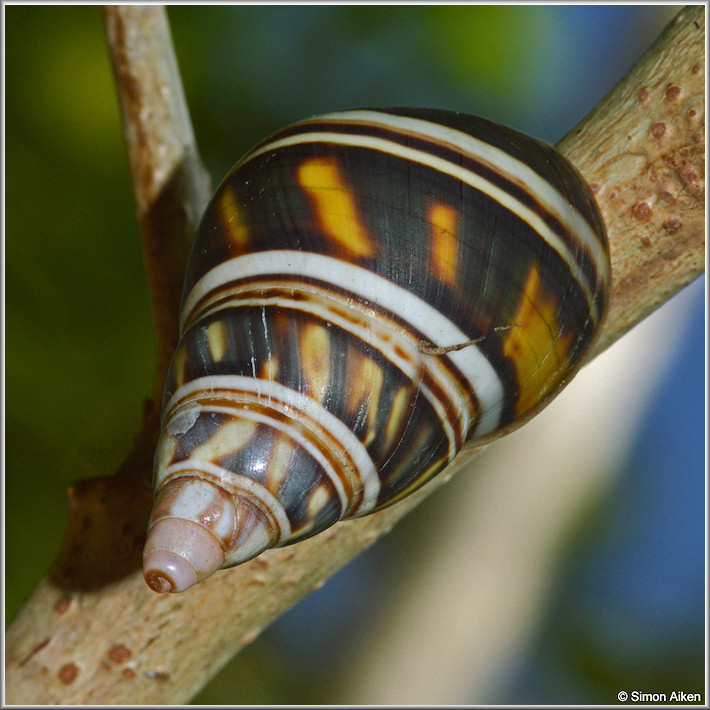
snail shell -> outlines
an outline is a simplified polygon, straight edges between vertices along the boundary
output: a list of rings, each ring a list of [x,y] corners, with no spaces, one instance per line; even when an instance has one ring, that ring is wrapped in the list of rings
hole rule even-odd
[[[144,555],[145,580],[154,591],[182,591],[221,568],[247,561],[268,548],[298,542],[344,519],[375,512],[409,495],[448,465],[466,441],[504,434],[541,407],[570,378],[599,325],[608,297],[610,266],[604,225],[591,193],[575,169],[550,146],[482,118],[436,110],[352,110],[314,117],[283,129],[248,152],[221,183],[203,216],[188,266],[181,313],[181,338],[168,374],[154,475],[155,500]]]

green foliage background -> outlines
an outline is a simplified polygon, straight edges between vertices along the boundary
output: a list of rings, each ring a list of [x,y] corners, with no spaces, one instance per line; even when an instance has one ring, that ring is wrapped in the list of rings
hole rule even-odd
[[[110,473],[117,467],[140,423],[141,402],[152,387],[154,343],[119,113],[99,8],[88,6],[5,6],[6,111],[5,198],[6,354],[5,505],[6,622],[10,621],[56,554],[65,525],[67,484],[77,479]],[[488,116],[554,143],[614,85],[679,8],[643,7],[623,19],[630,32],[623,42],[604,47],[606,63],[580,65],[574,51],[583,40],[583,22],[570,23],[574,9],[549,6],[170,6],[169,11],[178,58],[200,150],[215,183],[254,142],[289,122],[319,112],[361,106],[410,105],[437,106]],[[328,702],[323,679],[296,674],[267,641],[259,641],[236,660],[228,672],[253,681],[236,700],[216,685],[199,697],[204,702]]]

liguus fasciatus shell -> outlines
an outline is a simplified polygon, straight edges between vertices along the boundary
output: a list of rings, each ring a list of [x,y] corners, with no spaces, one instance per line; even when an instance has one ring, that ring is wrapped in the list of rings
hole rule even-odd
[[[249,560],[268,548],[298,542],[344,519],[372,513],[408,495],[447,466],[465,442],[505,433],[542,406],[570,378],[599,325],[608,297],[610,266],[604,226],[590,191],[573,167],[550,146],[481,118],[435,110],[351,110],[320,116],[287,127],[250,150],[221,183],[203,216],[188,266],[181,315],[181,339],[171,365],[165,389],[162,432],[155,457],[154,504],[144,556],[145,579],[155,591],[182,591],[217,570]]]

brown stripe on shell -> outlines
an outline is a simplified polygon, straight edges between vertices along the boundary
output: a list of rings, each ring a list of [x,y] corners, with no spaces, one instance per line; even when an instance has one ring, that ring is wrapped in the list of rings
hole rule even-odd
[[[421,381],[443,405],[449,414],[448,418],[456,434],[455,447],[460,448],[468,433],[461,428],[462,419],[454,401],[438,379],[433,376],[430,368],[435,367],[458,394],[459,398],[470,402],[472,430],[478,420],[480,405],[466,378],[447,356],[422,355],[427,366],[422,367],[412,360],[409,352],[400,345],[400,339],[406,339],[418,353],[423,353],[420,345],[429,343],[417,329],[379,304],[370,303],[365,306],[349,292],[330,283],[302,277],[297,281],[276,274],[271,276],[236,279],[205,295],[194,308],[186,325],[186,329],[207,318],[229,308],[250,306],[257,304],[265,306],[282,299],[280,307],[309,313],[315,317],[320,317],[307,306],[325,307],[333,318],[363,329],[377,328],[384,347],[377,349],[389,360],[391,352],[410,362],[411,368],[420,370]],[[368,346],[377,347],[376,341],[368,341]]]
[[[348,450],[326,429],[313,420],[294,409],[289,403],[282,402],[271,393],[267,403],[258,395],[252,392],[222,388],[218,390],[204,390],[195,392],[186,397],[176,401],[167,416],[171,417],[186,408],[200,407],[207,412],[217,407],[232,410],[234,418],[239,418],[241,409],[246,408],[251,412],[278,423],[304,439],[326,459],[341,481],[350,504],[343,511],[343,516],[358,508],[362,503],[363,492],[357,467]],[[188,459],[192,456],[192,451],[176,452],[169,465]],[[200,444],[207,445],[208,441]],[[253,420],[246,421],[251,424]]]
[[[322,146],[308,144],[279,151],[279,160],[269,161],[273,154],[259,157],[259,165],[246,164],[240,178],[241,199],[253,212],[248,250],[253,253],[282,249],[312,252],[347,261],[377,274],[435,306],[462,330],[482,315],[488,305],[498,302],[512,315],[516,305],[507,302],[517,286],[522,287],[527,269],[520,260],[535,260],[544,265],[546,279],[566,286],[565,301],[574,305],[574,313],[569,312],[574,324],[588,316],[590,304],[597,311],[604,305],[601,284],[586,286],[571,276],[569,259],[579,269],[573,255],[563,257],[514,212],[454,177],[398,157],[367,151],[369,161],[346,179],[359,196],[358,214],[368,222],[368,233],[379,237],[379,259],[356,257],[339,252],[337,243],[320,232],[309,200],[296,183],[292,174],[303,161],[317,155]],[[457,283],[453,285],[437,278],[436,272],[426,267],[430,259],[431,225],[427,217],[433,202],[431,195],[454,194],[460,202],[454,205],[460,217],[458,248],[461,269]],[[189,290],[214,267],[241,253],[228,243],[213,218],[207,217],[193,255],[192,278],[185,284]],[[386,177],[404,171],[420,188],[411,193],[406,203],[391,206],[382,213],[383,196],[394,184]],[[354,170],[350,147],[329,146],[329,154],[338,158],[342,166]],[[516,234],[518,260],[511,261],[506,239],[493,237],[490,230]],[[268,171],[282,161],[286,163],[275,176],[265,182],[268,189],[265,194],[259,187],[265,180],[260,170]],[[501,291],[497,270],[516,279]],[[284,201],[289,202],[290,216],[278,218],[276,209]],[[479,324],[478,332],[470,333],[470,338],[478,337],[488,330],[485,324]],[[201,243],[202,232],[210,237],[210,249]],[[478,299],[468,298],[469,289],[481,292]],[[507,324],[496,321],[491,327]],[[259,195],[270,199],[256,200]],[[190,315],[183,313],[184,322]]]
[[[342,118],[328,116],[326,121],[317,119],[297,123],[263,141],[241,159],[239,165],[244,165],[252,154],[264,149],[274,140],[314,132],[367,136],[387,140],[407,148],[419,150],[447,161],[478,175],[510,195],[538,215],[549,228],[562,239],[591,284],[607,278],[607,264],[596,264],[588,247],[527,189],[525,183],[514,175],[502,172],[499,166],[478,156],[465,152],[461,147],[425,134],[425,129],[413,131],[400,127],[346,116]],[[560,161],[555,149],[543,142],[522,135],[505,127],[477,117],[462,116],[461,124],[457,126],[446,119],[452,115],[449,111],[392,109],[379,111],[384,115],[403,116],[442,124],[460,131],[503,151],[535,170],[544,180],[549,181],[562,196],[568,194],[570,185],[578,184],[583,188],[583,181],[571,165]],[[574,204],[596,237],[603,229],[598,210],[585,189],[579,189]],[[364,147],[350,147],[349,150],[368,150]],[[507,137],[506,141],[499,140],[502,135]]]

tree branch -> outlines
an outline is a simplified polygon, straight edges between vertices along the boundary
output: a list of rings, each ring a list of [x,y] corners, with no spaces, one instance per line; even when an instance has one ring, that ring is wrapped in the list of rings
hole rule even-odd
[[[120,100],[125,138],[131,171],[158,347],[155,399],[160,402],[167,368],[178,341],[178,313],[188,254],[199,220],[211,194],[210,178],[200,162],[164,8],[145,6],[106,6],[104,10],[106,30]]]
[[[140,551],[150,504],[149,479],[158,423],[157,395],[146,405],[144,426],[124,464],[114,476],[78,483],[69,490],[71,521],[59,557],[7,631],[6,691],[8,703],[36,704],[179,703],[191,698],[237,650],[254,639],[263,627],[377,539],[440,484],[469,463],[476,449],[465,449],[446,473],[406,500],[378,514],[340,524],[296,546],[270,551],[242,566],[217,574],[181,595],[155,595],[145,586],[140,569]],[[610,312],[592,355],[596,355],[704,270],[704,7],[692,6],[684,9],[632,71],[559,145],[595,188],[608,227],[612,248],[613,290]],[[206,193],[162,8],[133,6],[106,9],[106,20],[122,106],[159,346],[156,391],[161,387],[167,362],[175,343],[178,305],[187,248]]]

